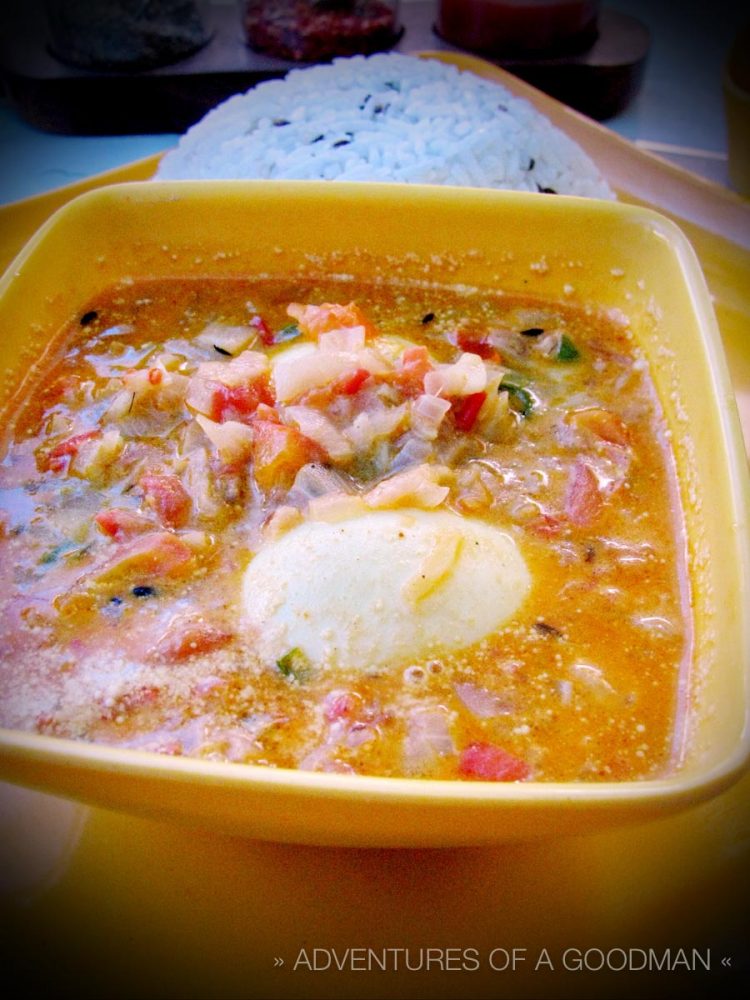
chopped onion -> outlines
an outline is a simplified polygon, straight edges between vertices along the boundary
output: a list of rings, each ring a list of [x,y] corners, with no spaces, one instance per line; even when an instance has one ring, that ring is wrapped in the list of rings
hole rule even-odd
[[[275,510],[263,527],[263,537],[264,541],[274,541],[301,522],[302,516],[298,508],[288,505],[283,505]]]
[[[583,682],[590,691],[598,698],[607,699],[617,694],[615,688],[607,681],[601,668],[593,665],[582,663],[575,663],[571,668],[571,672],[577,680]]]
[[[483,391],[487,383],[487,371],[484,363],[478,355],[467,352],[462,354],[455,363],[448,365],[443,365],[427,373],[424,378],[424,389],[427,394],[438,396],[467,396]]]
[[[678,629],[675,622],[667,618],[657,615],[634,615],[631,619],[634,625],[654,634],[658,636],[671,636],[677,634]]]
[[[346,352],[325,352],[316,350],[301,353],[296,352],[288,358],[280,357],[274,368],[273,377],[275,396],[282,403],[290,401],[313,389],[327,385],[346,373],[361,367],[357,355]]]
[[[347,493],[333,493],[327,495],[311,499],[307,507],[306,513],[308,520],[334,523],[362,515],[367,509],[365,503],[361,497]]]
[[[478,718],[492,718],[509,713],[509,707],[496,695],[484,688],[475,685],[469,682],[455,684],[455,691],[462,703]]]
[[[240,721],[245,734],[252,739],[256,739],[275,722],[274,716],[266,712],[251,712],[243,717]],[[222,684],[226,683],[222,681]]]
[[[246,350],[228,362],[204,362],[199,365],[195,374],[196,379],[206,379],[216,381],[230,388],[239,386],[246,385],[267,373],[270,365],[268,357],[261,352]]]
[[[512,432],[515,426],[515,419],[511,411],[508,392],[498,392],[499,386],[502,379],[502,375],[493,378],[487,388],[487,396],[478,415],[478,427],[484,440],[496,443],[506,440]]]
[[[187,376],[166,370],[158,365],[125,373],[122,377],[123,391],[127,393],[128,403],[127,411],[131,412],[133,404],[147,403],[160,410],[167,411],[180,407],[191,381]],[[106,420],[117,419],[112,414],[119,411],[121,404],[116,396],[106,414]],[[158,380],[153,379],[154,372],[158,373]]]
[[[191,379],[185,399],[187,405],[193,410],[199,413],[206,415],[210,414],[213,410],[215,396],[217,391],[217,382],[196,376]]]
[[[566,706],[571,704],[573,693],[573,686],[571,681],[566,679],[557,681],[557,687],[561,703]]]
[[[376,727],[363,722],[359,723],[354,723],[346,736],[345,741],[346,746],[350,748],[355,748],[363,744],[377,739],[379,734]]]
[[[379,350],[371,347],[365,347],[357,352],[355,356],[358,367],[364,368],[374,375],[381,375],[386,374],[391,371],[391,367],[380,352]]]
[[[541,354],[547,357],[557,356],[560,349],[563,334],[561,330],[552,330],[536,340],[533,347]]]
[[[365,503],[372,508],[384,508],[404,506],[415,506],[428,509],[434,508],[444,501],[449,492],[449,487],[439,484],[448,478],[452,478],[451,470],[443,466],[424,464],[392,476],[381,482],[364,495]]]
[[[195,337],[195,342],[200,344],[210,349],[216,349],[218,353],[224,353],[233,357],[239,354],[249,343],[257,338],[257,332],[253,327],[245,325],[233,326],[216,322],[212,322],[206,326],[202,332]]]
[[[359,325],[354,327],[337,329],[326,332],[320,334],[318,341],[321,352],[325,353],[348,352],[356,352],[365,347],[366,332],[364,326]]]
[[[134,402],[134,393],[132,390],[122,389],[114,397],[102,417],[102,422],[110,422],[122,420],[130,411]]]
[[[372,409],[359,413],[344,433],[357,452],[367,452],[376,441],[391,437],[400,427],[406,419],[407,411],[406,403],[396,407],[384,407],[380,409]]]
[[[216,448],[222,460],[228,463],[240,462],[248,459],[252,451],[254,436],[252,429],[247,425],[231,420],[220,423],[215,422],[202,415],[197,415],[196,420]]]
[[[421,395],[411,404],[411,427],[415,434],[428,441],[434,440],[437,436],[441,422],[451,407],[449,400],[430,394],[426,393]]]
[[[406,441],[392,462],[390,470],[393,473],[406,469],[415,465],[424,463],[432,454],[432,445],[427,441],[417,437],[407,437]]]
[[[193,447],[186,454],[185,484],[193,503],[193,508],[200,518],[213,519],[219,515],[223,506],[221,500],[214,494],[210,458],[206,447],[201,445]],[[196,432],[205,439],[200,429]]]
[[[346,461],[352,457],[353,451],[351,444],[326,416],[319,411],[309,407],[301,406],[287,406],[284,411],[284,416],[299,428],[302,434],[321,446],[331,459],[335,461]]]
[[[305,505],[309,500],[329,494],[346,492],[346,481],[341,474],[318,463],[308,463],[300,468],[287,497],[288,502],[298,505]]]
[[[414,709],[409,717],[403,751],[404,767],[407,773],[422,772],[437,761],[439,757],[453,754],[457,751],[450,731],[450,719],[448,711],[441,706]]]
[[[345,762],[333,757],[336,747],[323,744],[316,747],[299,760],[297,766],[298,770],[354,774],[355,771],[353,767]]]
[[[83,443],[74,456],[70,466],[71,473],[97,483],[103,476],[106,469],[115,462],[121,453],[124,446],[124,442],[119,430],[113,429]]]

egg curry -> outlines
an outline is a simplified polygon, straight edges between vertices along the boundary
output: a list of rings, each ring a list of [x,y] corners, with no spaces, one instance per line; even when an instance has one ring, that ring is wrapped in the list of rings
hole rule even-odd
[[[454,287],[382,284],[330,279],[169,279],[120,284],[81,308],[26,377],[4,415],[0,475],[0,722],[7,727],[142,750],[274,767],[388,776],[497,781],[601,781],[651,778],[673,770],[678,757],[691,634],[685,544],[668,431],[644,358],[625,317],[575,305]]]

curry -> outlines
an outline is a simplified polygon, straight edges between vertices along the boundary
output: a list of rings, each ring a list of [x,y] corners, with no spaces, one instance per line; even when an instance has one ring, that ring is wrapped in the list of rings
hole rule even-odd
[[[125,747],[267,766],[394,776],[502,781],[633,780],[669,774],[679,759],[691,635],[684,532],[666,424],[645,362],[624,317],[574,305],[461,288],[324,279],[170,279],[123,283],[82,307],[22,384],[6,415],[0,477],[0,722],[6,726]]]

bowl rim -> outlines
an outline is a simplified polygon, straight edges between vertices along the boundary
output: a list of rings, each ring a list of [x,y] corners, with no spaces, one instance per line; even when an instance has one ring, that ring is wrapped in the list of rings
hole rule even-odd
[[[267,767],[255,764],[166,755],[139,749],[100,744],[0,727],[0,778],[5,764],[24,757],[34,761],[152,779],[175,784],[198,778],[200,784],[219,785],[234,789],[260,788],[301,793],[311,797],[352,797],[367,801],[423,803],[439,801],[448,806],[468,802],[499,806],[543,805],[646,806],[653,803],[695,804],[732,785],[748,767],[748,735],[732,754],[709,769],[686,777],[678,771],[670,775],[640,780],[583,782],[521,781],[516,782],[398,777],[306,771],[300,769]]]
[[[447,807],[470,803],[492,807],[551,806],[572,808],[583,805],[602,810],[630,807],[689,805],[707,799],[735,782],[750,764],[750,621],[739,624],[743,641],[745,706],[742,736],[732,751],[707,768],[636,780],[589,782],[500,782],[336,774],[162,755],[154,752],[84,742],[43,734],[0,728],[0,778],[17,781],[17,762],[24,759],[52,765],[136,776],[171,783],[190,781],[238,789],[259,788],[297,793],[308,797],[418,804],[437,803]],[[442,201],[516,203],[540,212],[566,210],[632,220],[648,226],[669,242],[691,290],[691,304],[712,363],[712,375],[720,392],[719,407],[724,448],[729,459],[728,473],[738,532],[745,535],[745,544],[738,541],[739,567],[746,594],[750,594],[750,485],[741,428],[728,400],[733,397],[728,369],[703,273],[690,242],[677,224],[650,207],[575,195],[558,195],[548,200],[533,192],[387,182],[270,181],[252,180],[152,181],[110,184],[79,195],[55,211],[24,246],[0,279],[0,298],[52,229],[64,224],[69,215],[113,198],[141,206],[154,197],[180,200],[264,192],[280,198],[289,196],[337,200],[363,196],[361,201],[408,198],[435,203]]]

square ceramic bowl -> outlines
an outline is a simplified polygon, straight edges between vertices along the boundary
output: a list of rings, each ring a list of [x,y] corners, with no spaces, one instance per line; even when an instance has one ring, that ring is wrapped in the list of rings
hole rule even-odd
[[[4,382],[0,403],[10,390],[15,375],[81,304],[125,277],[288,275],[312,270],[365,275],[376,272],[437,281],[524,291],[620,310],[627,315],[650,364],[672,432],[687,527],[695,635],[685,750],[681,764],[669,778],[615,783],[500,783],[396,779],[294,771],[164,756],[7,730],[0,737],[0,778],[95,804],[266,839],[340,845],[415,846],[470,845],[591,831],[604,826],[655,818],[716,795],[738,778],[749,755],[750,569],[747,465],[727,369],[705,282],[689,243],[671,222],[648,210],[612,202],[508,192],[416,186],[274,182],[185,182],[120,184],[81,196],[55,214],[13,263],[0,284]]]

